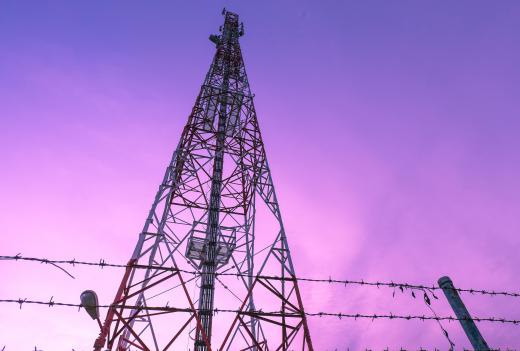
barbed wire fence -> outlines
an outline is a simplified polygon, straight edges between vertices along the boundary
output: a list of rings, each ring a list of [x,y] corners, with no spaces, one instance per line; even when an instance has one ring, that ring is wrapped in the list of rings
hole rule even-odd
[[[372,321],[383,319],[388,320],[406,320],[435,321],[438,325],[442,334],[448,343],[450,351],[454,350],[455,346],[442,322],[462,321],[471,319],[475,322],[482,322],[499,323],[513,325],[520,325],[520,320],[495,317],[485,317],[459,318],[451,316],[439,316],[432,307],[430,296],[434,299],[438,299],[434,292],[443,289],[438,286],[389,281],[373,281],[326,278],[294,277],[281,277],[265,275],[251,275],[224,271],[214,273],[216,277],[223,276],[250,277],[277,280],[295,280],[305,282],[329,284],[348,286],[353,285],[367,287],[385,287],[393,289],[393,298],[398,288],[403,293],[409,289],[413,298],[417,298],[416,292],[422,293],[424,303],[430,311],[432,315],[381,314],[368,314],[319,311],[321,312],[304,312],[307,317],[333,317],[348,320],[368,319]],[[0,260],[37,262],[55,267],[74,279],[76,278],[61,265],[69,265],[74,267],[77,265],[103,268],[107,267],[116,268],[152,269],[178,272],[192,275],[194,280],[201,272],[170,267],[136,264],[131,265],[125,264],[110,263],[101,258],[98,262],[69,259],[52,260],[46,258],[22,256],[20,253],[16,255],[1,255]],[[73,307],[79,310],[84,306],[80,304],[54,301],[52,296],[49,301],[31,300],[27,298],[9,299],[0,299],[0,303],[17,303],[21,309],[24,304],[45,305],[49,307],[59,306],[66,307]],[[462,293],[476,294],[490,296],[520,297],[520,293],[512,291],[502,291],[468,288],[454,288],[449,289]],[[239,313],[243,314],[254,313],[273,317],[292,316],[291,314],[274,311],[267,312],[261,311],[244,311],[214,308],[214,313]],[[194,312],[199,310],[171,307],[167,306],[146,306],[146,310],[166,312]],[[120,307],[134,309],[139,306],[125,306],[113,304],[93,306],[100,308]]]
[[[407,289],[411,290],[426,291],[433,292],[442,290],[440,287],[432,285],[431,286],[404,282],[355,280],[328,278],[292,277],[281,278],[276,276],[260,275],[259,278],[263,278],[275,280],[287,280],[296,279],[297,281],[319,283],[325,283],[342,285],[346,286],[351,285],[356,285],[380,288],[381,287],[386,287],[403,291]],[[97,262],[72,259],[68,260],[53,260],[44,258],[32,257],[26,257],[19,254],[12,256],[1,255],[0,260],[29,261],[38,262],[54,266],[65,272],[69,276],[74,277],[70,273],[58,264],[96,266],[102,268],[106,267],[115,268],[128,268],[130,265],[124,264],[109,263],[102,259]],[[493,296],[520,297],[520,292],[490,290],[470,288],[453,288],[452,290],[462,293],[466,293]],[[152,268],[157,270],[174,271],[194,275],[201,275],[198,271],[185,270],[172,267],[167,267],[135,264],[131,267],[138,269],[148,269]],[[239,273],[217,272],[214,276],[231,276],[251,278],[258,277],[255,275],[250,275]]]
[[[404,351],[410,351],[414,350],[419,351],[430,351],[426,348],[420,347],[416,349],[404,348],[400,347],[395,349],[391,349],[388,347],[385,348],[381,350],[384,351],[389,351],[393,350]],[[325,349],[325,351],[351,351],[351,349],[347,347],[348,348],[343,348]],[[493,351],[518,351],[515,349],[507,348],[505,349],[497,348],[499,349],[493,349]],[[366,348],[362,351],[375,351],[379,349],[370,348]],[[35,346],[33,350],[29,350],[32,351],[45,351],[42,349],[38,348]],[[0,351],[8,351],[5,345]],[[436,348],[432,349],[429,350],[437,351],[441,351],[440,349]],[[463,351],[474,351],[476,350],[465,349],[464,347]],[[77,351],[73,348],[71,348],[71,351]]]
[[[459,318],[451,316],[421,315],[402,315],[390,313],[386,314],[369,314],[333,312],[303,312],[307,317],[332,317],[340,319],[368,319],[374,321],[378,319],[399,320],[415,320],[426,321],[430,320],[441,321],[457,321],[468,320],[471,318]],[[5,303],[18,304],[21,310],[24,304],[29,304],[42,305],[50,307],[58,306],[63,307],[73,307],[79,310],[84,307],[83,304],[54,301],[54,296],[47,301],[35,300],[30,300],[26,298],[10,299],[0,299],[0,303]],[[111,304],[102,304],[98,305],[93,305],[88,307],[106,308],[115,307],[113,308],[136,309],[167,312],[198,312],[200,309],[181,308],[166,306],[139,306]],[[224,309],[214,308],[214,314],[225,313],[239,313],[244,315],[255,314],[273,317],[294,317],[301,315],[297,313],[283,313],[280,311],[246,310],[246,311],[231,309]],[[520,320],[491,317],[472,317],[471,320],[478,322],[485,322],[520,325]]]

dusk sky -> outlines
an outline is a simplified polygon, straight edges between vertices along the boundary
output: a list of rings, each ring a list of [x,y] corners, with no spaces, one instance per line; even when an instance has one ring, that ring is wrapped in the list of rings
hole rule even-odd
[[[440,276],[449,275],[458,287],[520,292],[520,1],[98,1],[2,1],[0,10],[0,255],[17,255],[127,263],[158,187],[216,50],[208,38],[223,22],[222,7],[238,13],[246,28],[241,44],[258,116],[297,274],[304,277],[392,281],[434,285]],[[90,350],[99,328],[83,311],[62,307],[4,305],[0,303],[0,349],[11,350]],[[447,350],[449,345],[435,321],[355,320],[308,317],[315,350],[414,349]],[[78,303],[81,291],[94,287],[104,305],[111,303],[123,271],[109,268],[67,268],[77,279],[71,279],[60,270],[36,263],[0,261],[0,299],[24,298]],[[307,312],[431,314],[420,298],[383,288],[301,283],[304,305]],[[461,295],[473,316],[520,319],[520,298]],[[477,324],[491,347],[520,349],[520,326],[485,322]],[[442,323],[459,351],[470,346],[458,322]],[[453,315],[446,300],[441,292],[431,305],[438,315]]]

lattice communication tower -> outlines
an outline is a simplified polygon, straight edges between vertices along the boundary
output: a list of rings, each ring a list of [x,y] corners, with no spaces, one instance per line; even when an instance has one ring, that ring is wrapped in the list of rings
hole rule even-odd
[[[211,35],[210,39],[216,46],[216,53],[156,196],[112,305],[101,328],[101,332],[94,345],[94,350],[192,350],[199,351],[222,350],[313,350],[312,344],[279,207],[258,123],[238,38],[244,34],[243,24],[239,24],[238,15],[224,10],[225,21],[218,35]]]

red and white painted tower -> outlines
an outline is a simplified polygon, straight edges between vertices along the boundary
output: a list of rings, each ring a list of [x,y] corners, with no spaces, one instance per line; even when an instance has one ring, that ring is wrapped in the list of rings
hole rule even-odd
[[[112,305],[109,309],[100,335],[95,343],[95,350],[200,350],[313,350],[312,343],[279,206],[270,172],[241,52],[239,41],[244,32],[236,14],[224,11],[225,21],[218,35],[211,35],[210,39],[216,46],[216,53],[155,199]]]

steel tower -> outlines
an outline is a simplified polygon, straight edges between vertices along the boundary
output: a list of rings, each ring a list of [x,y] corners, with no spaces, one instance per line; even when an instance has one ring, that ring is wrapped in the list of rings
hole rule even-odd
[[[312,344],[279,207],[261,136],[238,39],[244,34],[243,24],[239,24],[238,15],[224,10],[225,20],[219,34],[209,36],[217,48],[213,60],[154,201],[118,290],[94,346],[94,350],[167,350],[192,349],[198,351],[223,350],[313,350]]]

